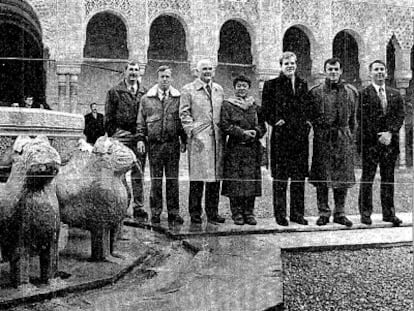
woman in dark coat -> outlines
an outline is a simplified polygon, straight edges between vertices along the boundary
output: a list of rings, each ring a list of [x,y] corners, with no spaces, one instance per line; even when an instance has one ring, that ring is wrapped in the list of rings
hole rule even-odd
[[[235,96],[224,101],[222,106],[220,123],[219,125],[221,129],[226,136],[226,142],[224,156],[222,195],[229,197],[232,216],[235,224],[240,225],[247,224],[256,225],[253,211],[256,196],[261,196],[261,146],[259,139],[262,138],[266,131],[264,119],[259,106],[257,105],[252,97],[248,95],[251,84],[250,79],[244,76],[238,76],[233,82],[235,92]]]

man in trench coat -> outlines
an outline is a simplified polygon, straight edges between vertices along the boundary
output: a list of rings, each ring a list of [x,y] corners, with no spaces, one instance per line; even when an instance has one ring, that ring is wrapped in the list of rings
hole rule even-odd
[[[262,103],[265,120],[272,128],[271,141],[271,171],[273,179],[273,204],[276,221],[279,225],[288,226],[288,222],[286,218],[286,194],[289,178],[291,179],[290,190],[290,220],[306,226],[308,222],[304,217],[304,195],[305,179],[308,175],[308,138],[310,127],[308,123],[312,111],[309,96],[307,82],[296,75],[296,55],[292,52],[284,52],[280,60],[281,72],[279,77],[265,82],[263,90]]]
[[[311,89],[311,97],[316,109],[316,117],[312,122],[314,132],[312,165],[309,180],[316,188],[319,217],[316,223],[320,226],[328,224],[331,211],[328,204],[328,188],[332,188],[335,202],[334,217],[334,222],[348,227],[352,227],[352,222],[346,217],[344,212],[347,189],[353,186],[355,182],[353,159],[353,134],[356,127],[356,110],[358,99],[358,92],[353,86],[341,81],[342,65],[339,59],[332,58],[325,61],[324,66],[326,77],[325,81]]]
[[[183,87],[181,91],[180,108],[179,112],[182,125],[187,135],[188,139],[187,144],[190,182],[189,199],[189,210],[192,223],[199,224],[202,222],[201,217],[202,212],[201,204],[204,186],[205,186],[205,211],[208,221],[212,223],[222,223],[226,220],[218,214],[218,209],[220,186],[220,180],[222,177],[223,135],[218,126],[224,94],[222,87],[218,84],[213,82],[214,70],[211,60],[203,59],[198,62],[196,70],[198,78]]]

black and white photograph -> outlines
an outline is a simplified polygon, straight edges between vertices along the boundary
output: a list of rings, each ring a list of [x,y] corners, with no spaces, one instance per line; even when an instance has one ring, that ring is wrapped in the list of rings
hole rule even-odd
[[[28,311],[414,311],[413,213],[414,203],[413,135],[414,73],[414,0],[0,0],[0,310]]]

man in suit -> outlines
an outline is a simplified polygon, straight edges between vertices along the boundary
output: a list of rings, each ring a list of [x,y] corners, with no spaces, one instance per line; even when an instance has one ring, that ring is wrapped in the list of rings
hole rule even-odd
[[[291,179],[290,190],[290,220],[306,226],[308,222],[304,217],[304,199],[305,179],[308,174],[308,148],[309,142],[308,137],[310,129],[309,121],[312,113],[311,104],[309,98],[307,82],[299,77],[296,73],[296,55],[291,52],[284,52],[280,60],[281,72],[279,77],[265,82],[263,90],[262,103],[265,120],[272,128],[271,141],[271,171],[273,179],[273,198],[274,214],[278,225],[289,226],[286,217],[286,195],[289,178]]]
[[[145,142],[147,142],[151,179],[150,208],[151,208],[151,221],[154,225],[160,223],[160,217],[162,210],[163,200],[162,190],[164,170],[166,181],[166,197],[169,223],[181,224],[185,221],[179,214],[179,183],[178,185],[180,152],[185,152],[186,148],[186,135],[182,127],[179,117],[180,92],[171,86],[172,78],[172,70],[167,66],[160,66],[157,71],[158,83],[155,85],[142,97],[138,114],[137,125],[138,142],[137,147],[139,152],[143,154],[146,150]]]
[[[143,184],[142,180],[144,172],[146,153],[139,153],[137,149],[137,137],[136,132],[138,111],[141,98],[147,91],[139,83],[140,71],[139,64],[132,61],[126,65],[124,72],[124,78],[121,82],[110,89],[107,94],[105,108],[105,130],[109,136],[117,139],[131,149],[135,153],[138,163],[132,167],[131,176],[133,201],[133,213],[134,217],[143,220],[148,218],[148,214],[143,207]]]
[[[104,119],[103,114],[97,112],[97,104],[95,103],[91,103],[90,106],[91,112],[85,115],[85,123],[84,134],[87,138],[87,142],[93,145],[99,137],[104,135],[105,134],[104,123]]]
[[[362,173],[359,197],[359,207],[361,218],[361,222],[368,225],[372,224],[371,216],[373,208],[372,199],[372,185],[378,164],[380,168],[381,184],[381,200],[383,220],[387,222],[391,222],[394,226],[398,226],[403,222],[395,216],[394,195],[394,168],[399,152],[399,131],[404,119],[404,112],[403,99],[397,90],[385,86],[385,80],[387,76],[386,67],[385,63],[380,60],[374,60],[369,66],[369,72],[371,80],[371,84],[360,92],[360,102],[357,113],[357,117],[359,125],[357,140],[357,148],[362,157]]]
[[[222,177],[223,135],[218,126],[224,94],[222,87],[218,84],[213,82],[214,70],[211,60],[203,59],[198,62],[196,70],[198,78],[183,87],[181,92],[180,105],[180,118],[188,139],[188,156],[190,181],[189,200],[189,210],[192,224],[198,224],[202,223],[201,216],[202,213],[201,204],[203,193],[205,187],[205,212],[209,223],[224,223],[225,219],[218,214],[218,209],[220,185],[220,180]]]

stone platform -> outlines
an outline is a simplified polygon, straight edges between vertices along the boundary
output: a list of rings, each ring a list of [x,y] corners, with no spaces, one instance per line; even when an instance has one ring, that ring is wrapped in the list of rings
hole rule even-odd
[[[373,224],[369,226],[361,223],[359,215],[354,215],[346,216],[354,223],[351,228],[346,227],[332,222],[332,216],[330,223],[325,226],[316,226],[317,217],[306,217],[310,225],[304,226],[290,221],[288,228],[276,224],[274,218],[261,218],[257,219],[258,224],[256,226],[242,225],[244,226],[234,225],[232,219],[226,219],[226,223],[217,225],[208,223],[204,217],[202,224],[191,224],[190,219],[186,217],[183,225],[173,226],[169,225],[166,217],[161,217],[161,223],[155,225],[150,222],[141,222],[129,219],[124,222],[126,225],[153,230],[167,235],[172,238],[177,239],[182,239],[195,237],[212,236],[246,235],[257,234],[267,234],[282,233],[305,232],[344,231],[360,229],[360,230],[382,228],[391,228],[393,224],[382,221],[382,215],[373,213],[372,218]],[[411,227],[413,223],[412,213],[397,213],[397,215],[403,222],[402,227]]]

